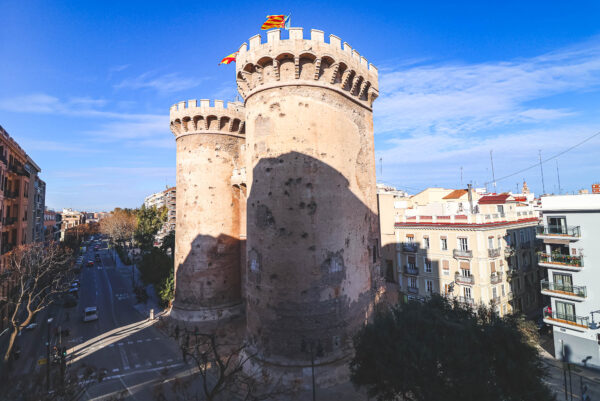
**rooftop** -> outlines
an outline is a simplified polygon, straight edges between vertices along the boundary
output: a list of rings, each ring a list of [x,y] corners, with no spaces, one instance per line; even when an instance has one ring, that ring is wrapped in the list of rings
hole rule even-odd
[[[595,211],[600,211],[600,194],[578,194],[576,195],[561,195],[543,196],[541,197],[542,209],[543,212],[554,211],[586,210]]]

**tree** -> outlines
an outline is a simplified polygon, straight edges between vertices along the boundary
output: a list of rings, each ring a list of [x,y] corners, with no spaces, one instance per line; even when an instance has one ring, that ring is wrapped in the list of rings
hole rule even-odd
[[[163,307],[167,307],[174,298],[174,278],[173,269],[171,269],[169,275],[161,282],[156,286],[157,291]]]
[[[147,208],[143,204],[136,214],[137,222],[137,227],[135,233],[135,239],[142,250],[150,250],[154,244],[154,237],[163,225],[167,218],[167,208],[164,206],[158,209],[154,206]]]
[[[410,302],[406,305],[396,306],[377,313],[372,323],[367,324],[355,337],[355,356],[350,365],[352,382],[356,385],[366,387],[369,396],[382,400],[398,400],[423,401],[427,400],[466,401],[472,400],[499,401],[551,400],[555,398],[542,380],[546,374],[541,358],[530,337],[522,329],[522,319],[512,315],[501,318],[491,309],[482,306],[476,310],[435,294],[430,300],[423,302]]]
[[[244,366],[254,355],[249,352],[249,348],[233,334],[231,328],[218,328],[202,333],[198,328],[190,329],[177,327],[171,327],[171,335],[179,344],[185,362],[194,364],[194,373],[187,379],[177,379],[171,382],[167,392],[170,397],[165,397],[165,385],[161,384],[155,388],[156,398],[161,401],[169,399],[206,401],[229,400],[233,399],[249,401],[289,398],[296,390],[287,386],[283,386],[265,374],[258,372],[251,374],[244,372]]]
[[[31,323],[36,314],[43,310],[51,304],[59,294],[68,289],[72,262],[71,252],[62,248],[54,241],[45,246],[43,243],[33,243],[20,246],[7,255],[7,269],[10,279],[14,284],[13,295],[8,301],[11,312],[9,319],[9,327],[11,331],[8,348],[4,356],[4,362],[8,362],[17,336],[19,331]]]
[[[171,230],[163,239],[163,242],[161,248],[165,253],[169,254],[169,250],[172,258],[174,258],[175,246],[175,231]]]
[[[151,284],[158,286],[166,280],[173,271],[173,260],[157,248],[152,248],[149,252],[143,255],[142,259],[138,265],[141,275],[142,280],[147,284]]]
[[[135,212],[129,209],[125,209],[115,208],[110,215],[100,220],[100,232],[108,236],[114,244],[123,247],[126,241],[130,241],[132,239],[137,223]]]

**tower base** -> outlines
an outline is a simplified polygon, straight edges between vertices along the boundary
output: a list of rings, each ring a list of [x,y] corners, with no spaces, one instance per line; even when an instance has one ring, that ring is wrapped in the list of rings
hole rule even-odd
[[[196,309],[192,310],[178,308],[174,305],[169,312],[169,317],[174,320],[190,323],[212,322],[229,320],[237,318],[244,315],[244,303],[240,303],[221,307]]]

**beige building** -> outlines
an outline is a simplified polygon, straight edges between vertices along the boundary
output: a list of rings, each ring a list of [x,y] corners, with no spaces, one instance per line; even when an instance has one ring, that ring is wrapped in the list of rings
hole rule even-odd
[[[382,267],[389,289],[397,291],[401,300],[419,299],[434,293],[446,294],[471,305],[493,303],[501,315],[517,310],[532,315],[539,313],[540,299],[537,288],[541,276],[535,254],[535,228],[538,224],[539,217],[533,206],[533,195],[489,194],[482,195],[474,191],[430,188],[410,197],[390,192],[379,191],[382,245]]]

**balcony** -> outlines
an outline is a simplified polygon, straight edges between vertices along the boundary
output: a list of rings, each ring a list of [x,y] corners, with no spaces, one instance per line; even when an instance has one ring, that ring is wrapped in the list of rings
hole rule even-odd
[[[410,293],[414,294],[418,294],[419,291],[418,288],[414,287],[407,287],[407,291]]]
[[[578,241],[581,235],[580,226],[562,226],[564,225],[556,226],[557,225],[543,226],[541,225],[536,227],[536,234],[537,238],[542,239],[560,239],[562,240],[567,239],[571,241]]]
[[[496,248],[492,249],[488,249],[488,257],[491,258],[495,258],[499,257],[501,252],[500,248]]]
[[[412,265],[405,265],[404,268],[405,273],[411,275],[418,275],[419,273],[419,271],[417,267]]]
[[[503,274],[502,272],[498,272],[494,274],[493,273],[490,277],[490,280],[491,284],[497,284],[502,282],[503,280]]]
[[[472,254],[472,250],[466,250],[458,249],[454,249],[453,252],[453,257],[456,258],[466,258],[470,259],[473,257]]]
[[[474,304],[474,299],[470,297],[459,296],[455,298],[459,303],[473,306]]]
[[[405,253],[406,252],[416,253],[418,248],[417,249],[417,245],[413,243],[402,243],[402,249]]]
[[[4,192],[4,196],[5,198],[14,199],[18,197],[18,192],[14,191],[5,190]]]
[[[581,301],[587,297],[587,290],[586,286],[581,286],[567,285],[551,282],[547,280],[543,280],[540,282],[541,286],[541,292],[545,295],[569,299],[577,301]]]
[[[3,219],[3,223],[5,226],[9,226],[13,224],[17,221],[17,218],[15,217],[6,217]]]
[[[580,271],[583,266],[583,258],[580,256],[564,255],[556,253],[554,254],[547,254],[542,252],[538,252],[538,264],[541,266],[557,269],[567,270],[572,271]]]
[[[544,321],[548,324],[555,325],[567,328],[578,329],[589,329],[589,318],[573,315],[561,313],[554,311],[549,307],[545,307],[543,311],[543,315]]]
[[[455,276],[455,282],[465,285],[473,285],[474,283],[474,276],[463,276],[457,272]]]

